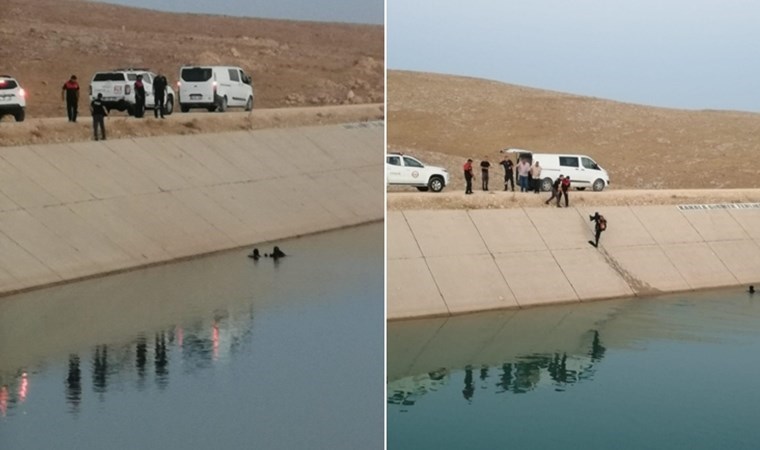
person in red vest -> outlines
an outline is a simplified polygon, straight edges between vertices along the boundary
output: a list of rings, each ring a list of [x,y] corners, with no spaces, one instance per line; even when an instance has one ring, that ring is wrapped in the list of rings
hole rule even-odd
[[[76,75],[72,75],[68,81],[63,85],[62,92],[62,100],[66,100],[66,105],[69,122],[76,122],[78,109],[79,91],[79,86]]]
[[[472,159],[468,159],[463,167],[466,184],[466,190],[465,194],[473,194],[472,187],[472,180],[475,178],[473,173],[472,166]]]
[[[143,75],[137,75],[136,80],[134,84],[135,102],[135,118],[142,118],[144,115],[145,107],[146,93],[143,81]]]
[[[565,207],[569,207],[569,191],[571,184],[570,176],[566,176],[562,181],[560,186],[561,190],[561,195],[564,195],[565,205]],[[558,197],[558,207],[559,205],[559,201],[560,199]]]

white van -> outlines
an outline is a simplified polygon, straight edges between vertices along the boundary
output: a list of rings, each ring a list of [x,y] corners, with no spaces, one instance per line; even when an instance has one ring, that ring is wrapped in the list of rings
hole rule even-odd
[[[526,149],[513,149],[501,150],[507,153],[516,155],[517,159],[526,158],[532,163],[537,160],[541,169],[541,190],[546,191],[551,190],[552,182],[558,178],[560,174],[571,177],[571,187],[581,190],[591,187],[595,191],[602,191],[610,182],[608,173],[591,158],[585,155],[573,154],[558,154],[536,153]]]
[[[177,84],[179,95],[180,108],[182,112],[188,112],[190,108],[204,108],[210,111],[216,110],[223,112],[229,107],[244,107],[246,111],[250,111],[253,106],[254,97],[252,80],[241,68],[230,66],[185,66],[180,69],[179,80]]]

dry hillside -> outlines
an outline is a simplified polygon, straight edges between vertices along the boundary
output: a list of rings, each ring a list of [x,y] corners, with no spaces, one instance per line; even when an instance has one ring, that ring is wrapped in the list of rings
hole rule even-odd
[[[570,152],[588,154],[610,172],[612,189],[693,188],[760,188],[760,114],[728,111],[693,111],[650,107],[534,89],[478,79],[422,73],[388,71],[387,125],[389,149],[418,155],[429,163],[449,167],[454,179],[452,189],[462,184],[461,166],[468,155],[478,163],[486,154],[493,164],[501,160],[498,150],[508,147],[524,148],[549,152]],[[501,178],[503,172],[497,166],[495,178]]]
[[[253,75],[256,92],[256,108],[360,103],[382,103],[384,99],[384,32],[382,26],[320,23],[169,13],[76,0],[3,0],[0,6],[0,73],[16,76],[29,93],[27,117],[66,117],[65,108],[60,96],[61,87],[71,74],[77,74],[85,94],[93,72],[121,67],[146,67],[165,73],[172,83],[176,82],[180,66],[187,64],[224,64],[240,66]]]

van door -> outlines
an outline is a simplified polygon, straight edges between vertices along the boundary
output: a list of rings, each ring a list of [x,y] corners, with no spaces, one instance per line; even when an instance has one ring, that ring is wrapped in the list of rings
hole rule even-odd
[[[583,178],[587,181],[587,186],[592,186],[595,180],[600,179],[606,180],[606,177],[603,176],[601,169],[593,160],[585,156],[581,156],[581,170]]]
[[[559,156],[560,170],[566,176],[570,176],[572,188],[584,188],[590,185],[587,179],[585,181],[580,168],[580,158],[577,156],[566,156],[562,155]]]
[[[238,69],[234,68],[228,68],[227,72],[229,79],[229,85],[228,104],[231,106],[239,106],[244,103],[241,100],[242,93],[241,88],[242,83],[240,77]]]

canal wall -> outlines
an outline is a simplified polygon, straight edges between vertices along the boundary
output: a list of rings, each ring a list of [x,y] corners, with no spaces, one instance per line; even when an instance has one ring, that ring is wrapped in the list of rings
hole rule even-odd
[[[384,214],[382,154],[385,128],[383,122],[314,127],[113,140],[93,142],[0,148],[0,293],[5,294],[36,287],[185,258],[238,247],[381,220]]]
[[[387,219],[387,317],[391,319],[446,315],[503,308],[519,308],[544,304],[580,302],[619,297],[646,296],[661,293],[760,283],[760,204],[691,206],[636,206],[559,208],[554,207],[475,210],[413,210],[388,212]],[[608,229],[602,235],[598,250],[587,243],[593,236],[593,224],[588,217],[597,210],[608,219]]]

